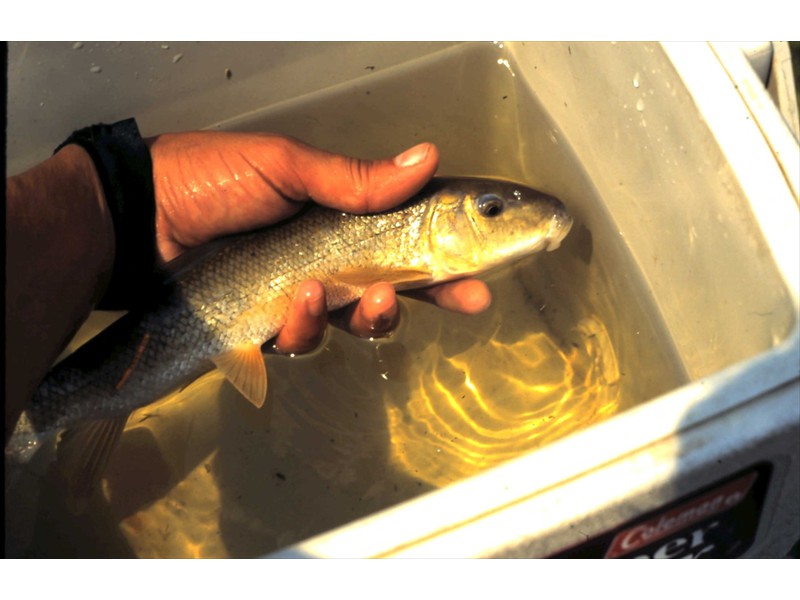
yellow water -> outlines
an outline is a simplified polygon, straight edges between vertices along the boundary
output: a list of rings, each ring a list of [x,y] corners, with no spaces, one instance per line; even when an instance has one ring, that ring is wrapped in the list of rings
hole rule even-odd
[[[447,313],[417,300],[402,299],[401,327],[387,340],[359,340],[331,327],[323,346],[311,355],[293,358],[267,355],[272,411],[256,410],[214,372],[183,391],[135,413],[109,465],[103,485],[85,516],[75,517],[64,511],[46,473],[47,456],[39,458],[39,472],[27,484],[39,487],[38,502],[22,500],[34,524],[17,536],[30,556],[240,557],[262,555],[472,475],[599,422],[679,384],[685,376],[644,287],[612,226],[591,210],[602,203],[547,120],[546,112],[516,86],[513,69],[500,48],[489,46],[479,52],[447,53],[425,64],[303,100],[285,109],[248,116],[226,128],[284,131],[333,150],[380,157],[425,138],[437,142],[443,154],[442,174],[508,176],[560,196],[577,220],[572,232],[558,251],[537,255],[487,277],[495,299],[487,313],[471,317]],[[563,193],[556,182],[570,180]]]
[[[432,365],[429,373],[418,373],[415,383],[418,388],[402,407],[387,399],[387,415],[393,465],[436,487],[467,477],[613,414],[619,409],[619,372],[613,348],[601,320],[587,318],[578,323],[575,331],[586,343],[565,350],[559,347],[548,333],[532,332],[519,341],[506,344],[494,337],[452,357],[425,357],[424,362]],[[490,369],[477,369],[474,365],[488,365]]]
[[[122,448],[110,466],[105,495],[127,541],[138,556],[248,556],[268,552],[418,494],[467,477],[615,414],[624,403],[616,354],[604,323],[595,316],[583,316],[565,336],[551,330],[537,307],[525,314],[501,302],[491,314],[452,330],[453,321],[409,300],[403,326],[389,341],[352,340],[336,331],[316,355],[295,360],[269,357],[275,404],[271,420],[251,408],[217,375],[209,376],[188,391],[134,415]],[[162,466],[147,477],[164,485],[146,493],[148,483],[130,477],[147,456],[159,457],[150,463]],[[420,320],[428,335],[419,336]]]
[[[556,253],[539,255],[487,278],[496,298],[488,313],[473,317],[449,314],[418,301],[403,298],[401,327],[388,339],[368,341],[331,329],[323,347],[310,356],[292,358],[269,355],[271,414],[253,408],[217,373],[211,373],[182,392],[134,413],[89,513],[77,521],[47,495],[43,495],[36,554],[160,557],[217,557],[261,555],[464,478],[606,419],[675,383],[676,375],[662,376],[642,389],[645,378],[625,375],[632,351],[653,355],[665,374],[670,374],[666,356],[651,345],[657,332],[638,329],[625,334],[625,324],[613,330],[569,290],[547,279],[563,263],[577,271],[570,260],[579,244],[572,242]],[[52,531],[42,524],[54,521],[68,531],[69,546],[53,545]],[[84,538],[89,530],[107,546],[99,552],[96,540]],[[630,345],[643,336],[649,343],[644,349]]]

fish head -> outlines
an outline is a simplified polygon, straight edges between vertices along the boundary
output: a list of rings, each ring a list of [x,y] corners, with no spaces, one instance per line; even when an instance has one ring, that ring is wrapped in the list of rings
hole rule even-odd
[[[439,281],[472,275],[542,250],[551,251],[557,249],[571,228],[573,220],[562,203],[554,197],[519,184],[506,181],[464,178],[449,180],[433,197],[427,234],[435,279]]]

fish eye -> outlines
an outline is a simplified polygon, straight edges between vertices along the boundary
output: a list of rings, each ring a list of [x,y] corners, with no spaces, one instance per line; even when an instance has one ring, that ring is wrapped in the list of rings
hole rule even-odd
[[[503,199],[494,194],[489,193],[480,196],[476,200],[476,205],[479,212],[482,216],[492,218],[497,216],[502,213],[504,206]]]

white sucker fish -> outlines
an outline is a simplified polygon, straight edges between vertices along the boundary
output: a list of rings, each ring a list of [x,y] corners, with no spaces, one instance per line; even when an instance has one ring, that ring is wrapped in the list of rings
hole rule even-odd
[[[78,488],[91,487],[99,478],[131,412],[182,387],[217,366],[246,399],[261,408],[267,397],[267,374],[261,347],[280,331],[298,283],[311,278],[323,281],[329,311],[356,301],[370,284],[384,280],[400,291],[473,275],[537,251],[557,249],[573,223],[560,200],[518,184],[492,179],[452,178],[435,179],[411,200],[388,212],[368,215],[347,214],[310,203],[295,219],[239,237],[171,282],[152,309],[130,312],[53,368],[33,396],[5,449],[7,459],[23,463],[35,450],[43,436],[64,432],[58,444],[58,460]]]

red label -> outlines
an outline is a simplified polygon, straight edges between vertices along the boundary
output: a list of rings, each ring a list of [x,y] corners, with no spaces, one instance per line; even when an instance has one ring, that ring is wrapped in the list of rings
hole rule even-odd
[[[694,524],[729,510],[741,503],[746,497],[757,477],[757,473],[753,472],[701,495],[667,511],[619,532],[614,538],[605,555],[606,558],[614,558],[629,554],[659,541]]]

